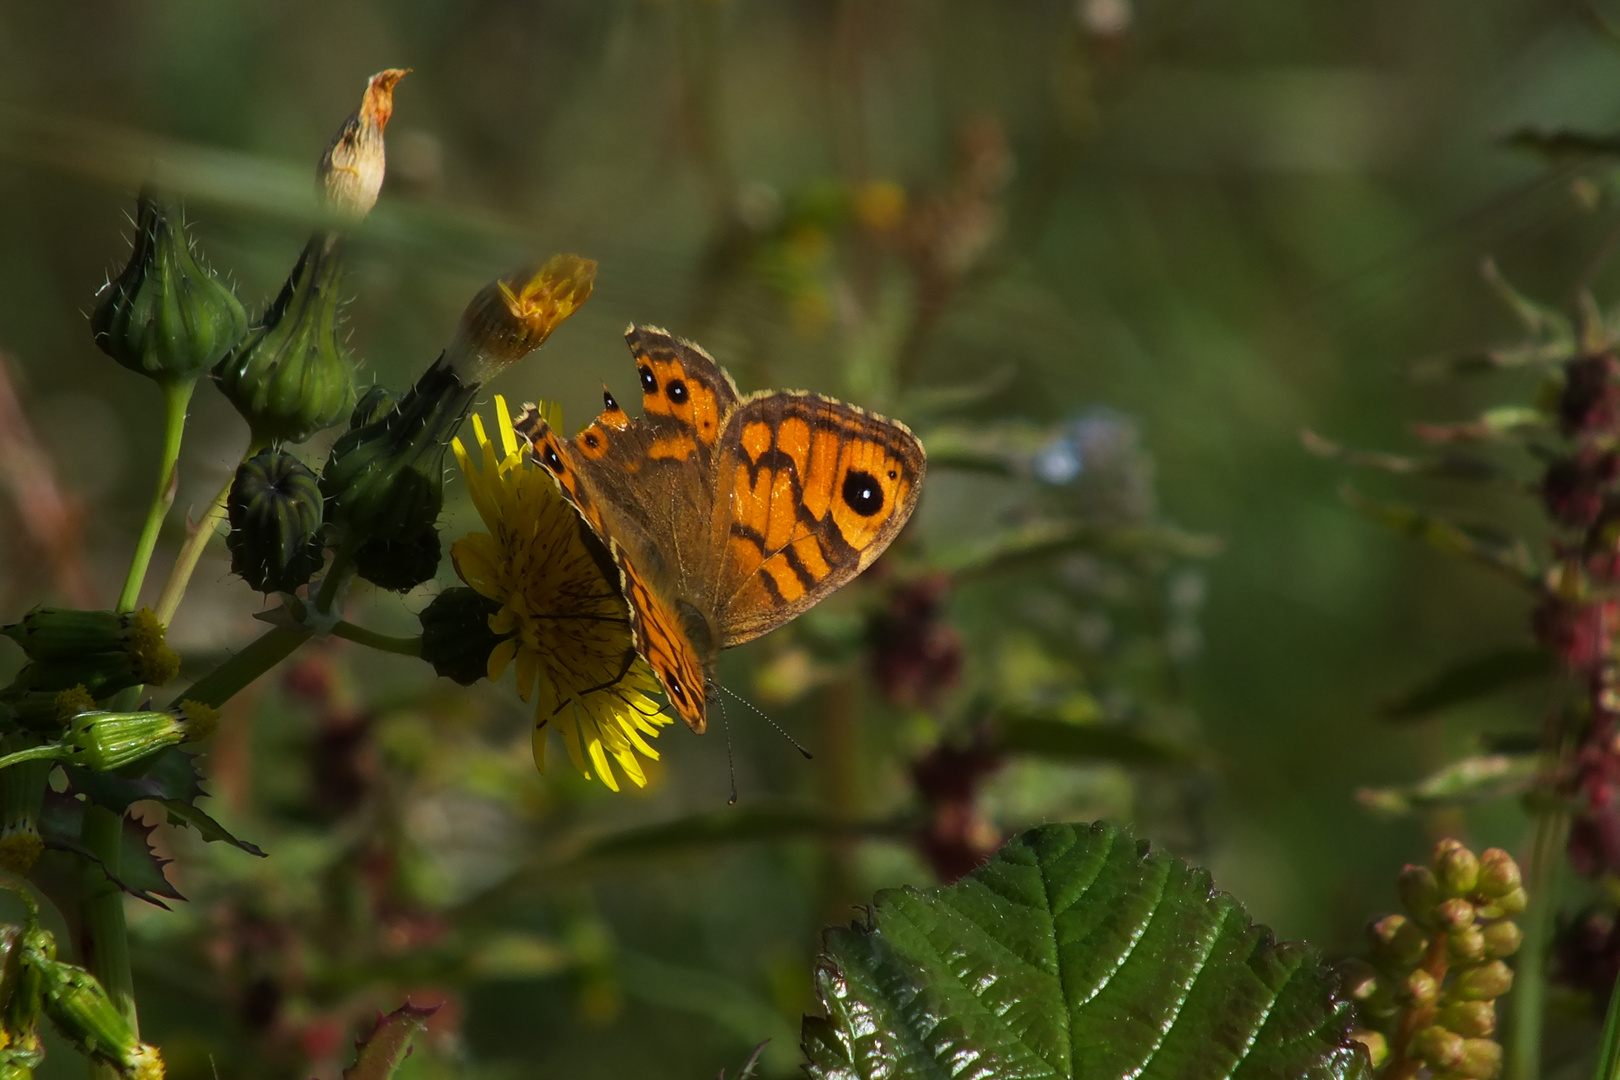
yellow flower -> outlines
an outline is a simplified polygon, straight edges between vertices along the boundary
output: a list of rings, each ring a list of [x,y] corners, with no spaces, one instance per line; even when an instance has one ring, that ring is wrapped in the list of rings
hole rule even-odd
[[[543,772],[548,725],[561,729],[572,763],[588,778],[592,773],[613,791],[619,788],[610,760],[638,787],[647,783],[637,754],[656,761],[658,755],[643,737],[656,737],[659,727],[671,722],[651,695],[659,690],[654,676],[636,653],[627,609],[606,557],[547,473],[532,461],[515,434],[504,399],[495,396],[501,448],[492,444],[478,415],[472,417],[478,465],[458,437],[453,447],[474,503],[489,533],[472,533],[452,543],[451,556],[458,576],[479,593],[502,606],[489,620],[490,630],[504,638],[489,656],[488,677],[496,681],[515,660],[516,687],[523,701],[535,699],[534,757]]]

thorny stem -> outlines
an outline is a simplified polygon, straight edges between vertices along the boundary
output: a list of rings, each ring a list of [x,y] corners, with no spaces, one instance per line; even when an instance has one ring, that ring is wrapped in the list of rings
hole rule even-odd
[[[194,382],[163,383],[165,414],[164,442],[157,486],[128,572],[115,609],[122,613],[134,610],[162,524],[174,500],[178,477],[177,464],[188,404],[195,386]]]
[[[212,501],[179,553],[155,610],[158,620],[167,626],[182,600],[190,579],[206,547],[226,513],[226,504],[235,476],[233,471]],[[263,444],[254,441],[243,454],[243,462],[263,449]]]
[[[382,651],[407,656],[417,657],[421,655],[422,640],[420,636],[404,637],[385,635],[340,619],[331,629],[332,636],[341,638]],[[4,763],[4,759],[0,757],[0,768]]]

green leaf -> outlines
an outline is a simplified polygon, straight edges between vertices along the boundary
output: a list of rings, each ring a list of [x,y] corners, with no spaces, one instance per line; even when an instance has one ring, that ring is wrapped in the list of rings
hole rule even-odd
[[[1497,534],[1478,527],[1466,527],[1448,519],[1403,505],[1378,502],[1345,485],[1340,492],[1347,504],[1373,521],[1395,532],[1410,536],[1444,553],[1467,557],[1508,575],[1523,584],[1532,584],[1537,573],[1534,561],[1523,541],[1517,538]]]
[[[1535,781],[1539,760],[1533,755],[1491,754],[1467,758],[1451,763],[1418,783],[1409,786],[1359,790],[1356,797],[1364,806],[1378,813],[1395,816],[1440,806],[1451,806],[1517,795],[1529,790]]]
[[[1371,1077],[1364,1052],[1348,1038],[1350,1006],[1336,997],[1334,976],[1307,946],[1275,942],[1267,929],[1253,925],[1235,899],[1213,890],[1208,874],[1138,843],[1114,825],[1050,825],[1024,833],[957,886],[890,891],[878,894],[869,925],[829,930],[815,978],[827,1018],[805,1018],[803,1041],[810,1076],[819,1080],[979,1077],[1173,1080]]]
[[[196,765],[196,755],[177,746],[172,746],[126,769],[99,772],[77,766],[64,766],[72,790],[117,813],[122,813],[134,802],[146,799],[161,801],[176,800],[188,802],[204,795]]]
[[[47,790],[39,822],[41,837],[47,848],[69,852],[99,865],[111,881],[128,894],[167,910],[168,906],[159,897],[180,900],[185,899],[166,878],[162,869],[170,860],[158,858],[148,841],[152,828],[125,816],[117,868],[112,867],[83,844],[82,833],[85,803],[69,795]]]
[[[1386,704],[1381,711],[1390,719],[1403,721],[1423,718],[1437,711],[1484,697],[1514,685],[1550,675],[1557,668],[1550,653],[1539,648],[1515,647],[1469,658],[1457,663]]]
[[[1003,752],[1070,761],[1104,761],[1133,766],[1184,767],[1196,762],[1198,755],[1191,747],[1114,724],[1080,723],[1036,715],[1008,716],[1004,714],[998,724],[997,748]]]
[[[401,1007],[386,1015],[379,1015],[372,1033],[358,1042],[356,1061],[342,1072],[343,1080],[389,1080],[411,1051],[413,1039],[425,1028],[427,1020],[438,1011],[438,1006],[424,1007],[414,1006],[408,1000]]]
[[[159,800],[168,812],[168,820],[171,825],[185,825],[195,829],[206,842],[223,841],[245,852],[260,857],[266,857],[266,853],[254,844],[238,839],[208,814],[193,804],[182,800],[174,799]]]

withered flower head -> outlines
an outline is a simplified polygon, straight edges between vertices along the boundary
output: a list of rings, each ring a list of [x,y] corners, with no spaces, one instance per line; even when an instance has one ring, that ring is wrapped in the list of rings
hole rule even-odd
[[[542,266],[528,266],[486,285],[466,308],[455,335],[445,352],[445,360],[464,385],[482,384],[541,345],[557,327],[587,300],[593,288],[598,263],[575,255],[555,255]]]
[[[393,88],[411,69],[387,69],[371,77],[358,110],[344,122],[317,166],[317,191],[329,206],[355,218],[364,217],[376,203],[386,172],[384,133],[393,109]]]

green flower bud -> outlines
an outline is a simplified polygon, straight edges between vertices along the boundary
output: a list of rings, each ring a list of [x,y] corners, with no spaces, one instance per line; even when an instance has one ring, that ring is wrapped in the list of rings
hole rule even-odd
[[[226,541],[232,556],[232,570],[259,592],[290,592],[307,583],[323,562],[322,528],[323,500],[315,474],[291,454],[274,447],[252,457],[239,466],[226,504],[231,529]]]
[[[211,735],[217,726],[219,713],[211,707],[187,700],[177,710],[122,713],[89,711],[74,718],[64,741],[69,749],[68,761],[95,771],[107,771],[137,762],[166,747],[187,741],[200,741]]]
[[[1480,869],[1479,859],[1470,850],[1454,839],[1446,838],[1437,843],[1432,859],[1435,873],[1440,885],[1449,896],[1461,896],[1472,891],[1477,886]]]
[[[1457,976],[1448,994],[1452,1001],[1477,1001],[1494,999],[1503,995],[1512,987],[1513,973],[1501,960],[1495,960],[1481,966],[1462,971]]]
[[[302,441],[315,432],[339,422],[351,412],[355,399],[353,361],[339,337],[339,243],[334,236],[318,235],[310,240],[279,295],[242,341],[213,369],[216,383],[248,423],[256,442]]]
[[[10,1063],[26,1070],[38,1066],[44,1059],[44,1047],[37,1031],[43,995],[42,977],[26,943],[32,938],[43,944],[48,943],[54,957],[54,941],[37,929],[27,930],[20,926],[8,925],[0,929],[0,939],[4,944],[4,956],[0,963],[0,1028]]]
[[[470,685],[487,676],[489,656],[503,638],[489,629],[489,618],[500,608],[497,603],[466,587],[455,587],[446,590],[434,599],[420,615],[422,627],[422,658],[430,663],[439,675],[450,678],[462,685]]]
[[[1427,924],[1432,916],[1433,909],[1440,899],[1440,888],[1435,876],[1428,867],[1408,863],[1398,878],[1397,887],[1400,896],[1409,913],[1422,924]]]
[[[0,771],[0,867],[13,874],[26,875],[33,867],[44,847],[38,824],[48,777],[54,765],[50,760],[22,762]],[[6,752],[25,748],[17,738],[6,740]]]
[[[1369,1000],[1377,993],[1379,986],[1377,972],[1370,964],[1353,957],[1339,965],[1339,973],[1341,992],[1354,1001],[1361,1002]]]
[[[1419,968],[1410,973],[1405,982],[1404,987],[1407,999],[1413,1008],[1425,1008],[1431,1006],[1439,999],[1440,985],[1437,979],[1426,970]]]
[[[163,1080],[163,1066],[157,1049],[141,1042],[99,982],[86,969],[40,956],[30,958],[40,969],[44,991],[44,1009],[67,1039],[83,1053],[110,1063],[129,1080]]]
[[[1413,1038],[1411,1044],[1412,1055],[1425,1062],[1433,1069],[1453,1069],[1463,1061],[1465,1050],[1465,1040],[1461,1036],[1438,1025],[1432,1025],[1419,1031]]]
[[[1436,1023],[1463,1037],[1488,1037],[1494,1033],[1496,1026],[1496,1011],[1494,1001],[1482,1001],[1455,1002],[1442,1007],[1436,1015]]]
[[[126,652],[106,652],[48,661],[37,661],[27,665],[18,672],[10,689],[13,694],[29,691],[55,692],[81,687],[94,696],[104,697],[125,688],[144,684],[161,685],[173,679],[178,670],[178,657],[165,648],[159,655],[140,659]]]
[[[1360,1042],[1366,1048],[1369,1058],[1374,1069],[1380,1068],[1388,1058],[1389,1054],[1387,1039],[1382,1033],[1369,1029],[1359,1029],[1351,1032],[1351,1038],[1355,1041]]]
[[[379,538],[370,540],[358,550],[355,562],[357,575],[382,589],[403,593],[433,578],[437,572],[442,556],[442,545],[438,532],[431,530],[410,541],[392,541]]]
[[[1461,1059],[1453,1068],[1456,1073],[1471,1080],[1489,1080],[1500,1075],[1503,1055],[1502,1047],[1493,1040],[1481,1038],[1466,1039]]]
[[[90,319],[96,345],[122,365],[163,383],[190,383],[199,378],[242,338],[247,329],[247,315],[231,290],[197,261],[183,226],[176,228],[159,202],[148,193],[140,197],[134,247],[130,262],[116,280],[104,288]]]
[[[1491,919],[1516,916],[1523,913],[1528,903],[1528,897],[1524,888],[1520,886],[1510,890],[1495,899],[1490,903],[1481,906],[1478,913],[1480,918]]]
[[[1447,951],[1450,958],[1458,964],[1474,964],[1484,960],[1487,952],[1486,940],[1482,929],[1476,925],[1450,933],[1447,940]]]
[[[1407,968],[1416,963],[1422,956],[1428,945],[1428,939],[1420,927],[1402,915],[1391,915],[1368,925],[1368,936],[1375,960],[1382,965],[1395,968]]]
[[[1491,848],[1482,853],[1480,860],[1480,871],[1477,889],[1488,898],[1498,898],[1522,885],[1520,868],[1507,852],[1498,848]]]
[[[1440,928],[1449,932],[1464,930],[1472,926],[1475,918],[1475,909],[1473,905],[1461,897],[1442,902],[1435,909],[1435,917]]]
[[[1492,958],[1500,958],[1510,956],[1517,952],[1523,940],[1522,932],[1516,923],[1505,919],[1485,926],[1483,932],[1487,955]]]
[[[0,633],[12,637],[31,659],[39,661],[75,660],[89,654],[122,651],[133,660],[140,682],[159,685],[173,678],[178,669],[178,655],[166,647],[164,626],[149,607],[130,613],[40,607],[30,611],[20,622],[0,628]]]

